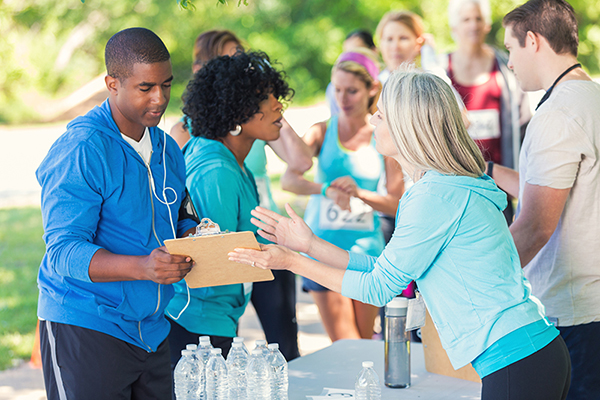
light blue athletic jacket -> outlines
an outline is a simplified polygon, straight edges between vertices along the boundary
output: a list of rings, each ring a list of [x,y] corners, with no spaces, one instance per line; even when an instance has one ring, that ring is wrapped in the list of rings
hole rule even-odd
[[[123,281],[104,283],[93,283],[89,276],[89,264],[95,252],[102,248],[116,254],[129,255],[148,255],[164,241],[173,237],[167,206],[159,202],[151,193],[147,167],[140,156],[122,137],[111,115],[108,100],[84,116],[76,118],[67,126],[67,130],[53,145],[37,171],[37,178],[42,188],[42,210],[45,234],[46,252],[41,264],[38,278],[39,294],[38,315],[41,319],[78,326],[102,332],[153,352],[167,336],[170,328],[163,314],[164,309],[173,295],[172,285],[160,285],[151,281]],[[168,200],[178,199],[169,207],[178,236],[196,224],[191,220],[177,221],[181,202],[185,195],[185,169],[182,154],[175,141],[167,135],[166,160],[163,159],[164,132],[157,128],[149,128],[153,149],[150,165],[154,178],[157,196],[162,196],[165,161],[167,168],[167,187],[174,188],[174,193],[167,192]]]
[[[404,194],[400,202],[394,235],[379,258],[350,253],[350,260],[343,279],[342,294],[367,303],[383,306],[406,287],[411,280],[416,281],[454,368],[458,369],[474,359],[492,344],[512,331],[543,318],[544,310],[540,302],[530,294],[531,288],[523,274],[516,248],[501,211],[507,206],[506,196],[487,175],[477,178],[443,175],[430,170]]]

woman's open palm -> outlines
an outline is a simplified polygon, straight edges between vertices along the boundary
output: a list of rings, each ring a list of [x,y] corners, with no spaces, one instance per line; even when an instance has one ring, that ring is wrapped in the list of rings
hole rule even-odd
[[[303,219],[296,214],[288,203],[285,206],[289,218],[267,209],[261,207],[257,207],[250,212],[255,218],[250,219],[252,223],[259,228],[258,234],[266,239],[295,251],[307,253],[314,235]]]

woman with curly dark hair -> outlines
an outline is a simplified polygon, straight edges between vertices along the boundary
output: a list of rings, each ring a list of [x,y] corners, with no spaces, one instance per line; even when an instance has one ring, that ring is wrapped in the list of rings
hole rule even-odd
[[[266,54],[259,52],[251,52],[215,58],[207,63],[189,83],[183,97],[184,103],[183,112],[188,117],[186,125],[190,125],[192,136],[183,149],[186,166],[186,184],[199,215],[212,219],[224,231],[257,231],[250,221],[250,211],[260,204],[256,185],[252,174],[244,162],[255,140],[275,141],[279,136],[282,123],[282,102],[288,101],[294,94],[286,82],[284,73],[275,69]],[[221,348],[226,355],[236,334],[239,317],[243,314],[251,295],[252,284],[240,284],[192,289],[187,288],[185,281],[175,284],[175,295],[167,309],[172,327],[169,339],[174,364],[179,359],[180,351],[189,343],[197,343],[200,335],[210,336],[213,346]],[[259,241],[265,241],[257,235]]]

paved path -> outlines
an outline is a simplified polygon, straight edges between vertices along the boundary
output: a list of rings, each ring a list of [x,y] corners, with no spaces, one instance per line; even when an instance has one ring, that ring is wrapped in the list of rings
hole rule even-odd
[[[46,400],[42,373],[41,369],[32,368],[30,364],[26,362],[16,368],[0,372],[0,400]],[[297,316],[299,327],[299,341],[300,351],[302,355],[308,354],[328,346],[331,342],[325,332],[321,323],[317,308],[308,294],[302,292],[299,285],[300,279],[298,279]],[[240,321],[239,335],[244,337],[248,347],[253,348],[256,340],[265,338],[253,307],[250,303]]]
[[[35,171],[47,153],[53,142],[65,131],[66,123],[21,127],[8,127],[0,125],[0,208],[16,207],[26,205],[40,205],[40,188],[35,177]],[[297,108],[291,108],[285,112],[286,118],[299,134],[303,134],[313,123],[327,119],[329,115],[326,105],[321,104],[313,107]],[[269,169],[270,173],[281,173],[284,169],[283,164],[272,152],[268,152]],[[163,120],[159,126],[168,132],[177,121],[178,117],[170,117]]]
[[[40,206],[40,189],[35,176],[35,171],[54,141],[65,131],[66,123],[23,127],[10,127],[0,126],[0,208],[31,206]],[[23,363],[18,367],[0,372],[0,400],[46,400],[41,369],[33,369],[28,363]],[[331,343],[324,331],[316,306],[308,294],[302,292],[298,286],[297,313],[299,328],[299,342],[301,354],[307,354],[323,348]],[[323,104],[315,107],[301,108],[292,108],[285,112],[286,118],[298,133],[302,134],[314,123],[328,118],[328,110]],[[253,348],[255,340],[265,338],[253,308],[250,304],[240,321],[240,335],[246,338],[248,347]],[[269,173],[283,173],[285,165],[271,152],[267,152]],[[177,122],[177,118],[166,118],[159,127],[168,131],[173,124]]]

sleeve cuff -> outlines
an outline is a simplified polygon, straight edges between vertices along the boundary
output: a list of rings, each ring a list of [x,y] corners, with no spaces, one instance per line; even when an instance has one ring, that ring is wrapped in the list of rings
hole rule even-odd
[[[177,232],[177,237],[180,238],[185,232],[194,227],[197,226],[196,222],[190,219],[186,219],[184,220],[178,221]]]
[[[348,252],[349,256],[349,260],[347,270],[352,271],[368,272],[373,270],[376,258],[371,256],[356,253],[352,252]]]
[[[81,281],[92,283],[89,273],[89,267],[92,259],[95,253],[103,247],[88,242],[84,242],[71,249],[71,255],[67,257],[69,265],[68,270],[69,271],[68,276]]]

